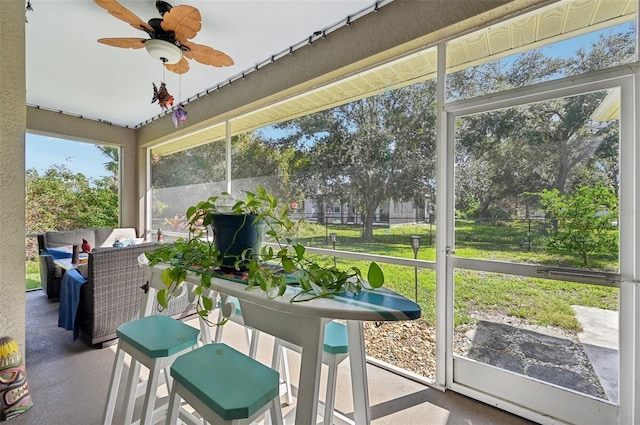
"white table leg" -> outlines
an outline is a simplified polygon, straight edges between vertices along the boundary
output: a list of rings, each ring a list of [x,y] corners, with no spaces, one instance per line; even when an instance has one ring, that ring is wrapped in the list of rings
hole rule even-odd
[[[158,290],[150,285],[149,284],[147,290],[143,294],[141,302],[140,315],[139,317],[145,317],[151,315],[154,302]],[[149,281],[151,278],[149,275]]]
[[[302,339],[302,352],[299,385],[295,424],[298,425],[315,425],[317,422],[317,411],[319,396],[319,389],[324,339],[324,332],[326,320],[319,318],[306,317],[302,318],[305,323],[301,325],[304,332]]]
[[[296,408],[295,425],[315,425],[317,421],[317,404],[319,397],[319,389],[323,350],[325,325],[329,319],[315,316],[307,316],[291,314],[274,309],[261,306],[239,298],[245,325],[290,342],[302,348],[300,375]]]
[[[366,368],[366,357],[364,343],[364,336],[363,325],[361,321],[348,321],[347,325],[349,348],[349,355],[351,374],[354,409],[354,417],[356,425],[370,425],[370,416],[368,386],[368,382]]]

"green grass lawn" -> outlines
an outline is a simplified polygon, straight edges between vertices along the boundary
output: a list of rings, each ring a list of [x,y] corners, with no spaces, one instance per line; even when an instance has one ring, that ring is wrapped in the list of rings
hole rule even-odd
[[[473,315],[478,313],[508,315],[528,320],[532,323],[548,326],[556,326],[569,331],[579,331],[580,327],[571,308],[573,304],[613,310],[618,310],[618,289],[614,288],[535,278],[462,270],[456,270],[455,283],[454,318],[456,325],[463,325],[473,321]],[[557,267],[582,267],[581,258],[570,253],[551,253],[544,250],[546,239],[544,223],[540,221],[477,222],[473,220],[456,220],[456,255],[460,257],[545,265]],[[303,244],[332,248],[326,241],[326,235],[332,232],[337,233],[337,249],[408,258],[413,258],[413,251],[410,245],[410,235],[421,235],[421,246],[418,253],[418,259],[434,261],[436,253],[434,245],[429,245],[429,241],[435,244],[435,226],[424,224],[374,229],[374,242],[363,242],[361,238],[361,228],[350,226],[321,226],[307,225],[297,238]],[[397,291],[411,299],[415,297],[414,268],[387,264],[380,264],[385,274],[385,286]],[[429,323],[435,323],[435,271],[420,268],[418,275],[418,300],[423,312],[422,319]],[[588,269],[612,272],[618,271],[617,252],[606,255],[593,256]],[[365,273],[369,262],[337,259],[338,267],[356,265]]]
[[[36,289],[41,287],[39,268],[39,264],[37,260],[26,261],[26,290]]]
[[[617,310],[619,292],[617,288],[580,284],[544,279],[462,270],[456,270],[455,283],[454,319],[456,325],[463,325],[473,321],[473,315],[477,313],[508,315],[528,320],[532,323],[557,326],[570,331],[579,331],[580,327],[571,308],[572,304]],[[524,221],[516,222],[478,222],[471,220],[456,220],[456,255],[460,257],[486,259],[561,267],[581,267],[581,260],[578,255],[550,253],[545,251],[545,223]],[[362,228],[357,226],[327,226],[306,224],[298,234],[296,240],[306,245],[332,248],[326,237],[332,232],[337,233],[337,249],[407,258],[413,258],[413,251],[410,244],[410,235],[421,235],[421,242],[418,259],[435,261],[435,226],[427,224],[398,226],[391,228],[375,228],[373,242],[364,242],[361,238]],[[385,274],[385,286],[413,299],[415,295],[414,268],[388,264],[380,264]],[[435,271],[421,268],[418,273],[418,300],[423,312],[422,319],[431,324],[435,323]],[[590,270],[617,271],[617,253],[607,255],[593,256]],[[40,288],[39,266],[37,261],[28,261],[26,267],[26,289]],[[358,266],[366,274],[368,262],[343,259],[337,259],[338,267]],[[319,260],[328,264],[334,260],[325,256]]]

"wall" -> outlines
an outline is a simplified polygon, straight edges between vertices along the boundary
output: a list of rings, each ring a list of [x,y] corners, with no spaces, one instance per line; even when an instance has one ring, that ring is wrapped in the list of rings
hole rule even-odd
[[[25,208],[25,175],[24,171],[25,153],[25,139],[24,135],[26,119],[25,108],[26,95],[24,46],[25,42],[25,4],[22,0],[9,1],[1,0],[0,5],[0,92],[3,100],[0,104],[0,178],[0,244],[0,321],[0,336],[10,336],[16,340],[24,353],[25,341],[25,266],[24,259],[25,245],[24,224]]]

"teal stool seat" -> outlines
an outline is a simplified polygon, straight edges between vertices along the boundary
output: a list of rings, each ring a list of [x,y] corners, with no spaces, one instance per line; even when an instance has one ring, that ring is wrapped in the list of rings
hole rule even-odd
[[[256,359],[260,332],[245,325],[243,317],[241,305],[237,297],[227,296],[222,300],[218,301],[217,306],[219,311],[218,318],[219,323],[225,318],[244,327],[247,347],[249,357]],[[290,377],[287,356],[280,356],[282,363],[282,368],[283,374],[281,394],[286,395],[286,404],[290,406],[293,402],[291,391]],[[214,342],[221,343],[224,326],[217,326],[216,328]]]
[[[272,423],[281,424],[282,420],[279,397],[279,376],[278,372],[222,343],[214,343],[203,346],[176,359],[169,370],[173,380],[167,424],[172,425],[177,421],[180,399],[185,400],[207,421],[213,424],[234,424],[241,420],[251,421],[270,408]]]
[[[324,345],[323,347],[324,353],[336,355],[337,354],[347,354],[349,349],[348,342],[348,336],[346,327],[344,324],[332,321],[325,325]]]
[[[164,315],[153,315],[122,324],[116,331],[116,334],[119,339],[125,341],[150,358],[164,357],[168,357],[184,350],[192,347],[198,342],[199,330],[194,328],[179,321]]]
[[[123,424],[131,424],[135,400],[141,392],[138,383],[141,364],[149,369],[149,375],[144,392],[144,400],[140,424],[149,425],[156,422],[158,418],[153,416],[162,415],[162,409],[154,410],[157,390],[161,371],[165,370],[165,380],[169,383],[168,375],[166,370],[177,357],[198,347],[199,330],[167,316],[163,315],[152,315],[122,324],[115,332],[119,339],[108,394],[108,398],[105,408],[103,424],[110,425],[113,420],[119,384],[123,368],[125,353],[131,357],[125,397],[126,403]]]

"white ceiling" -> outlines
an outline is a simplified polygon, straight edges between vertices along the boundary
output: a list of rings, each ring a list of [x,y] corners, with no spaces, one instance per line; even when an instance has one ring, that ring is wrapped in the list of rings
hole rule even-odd
[[[127,126],[136,126],[162,113],[160,106],[151,102],[153,95],[152,81],[157,85],[164,80],[170,92],[176,100],[185,100],[238,76],[275,55],[307,39],[315,32],[331,27],[372,6],[375,1],[369,0],[177,0],[168,1],[174,6],[187,4],[199,9],[202,16],[202,28],[192,42],[208,45],[231,56],[236,63],[231,67],[219,68],[205,65],[189,60],[190,70],[181,76],[168,71],[163,72],[164,67],[150,57],[144,49],[121,49],[100,44],[95,40],[105,37],[146,37],[145,33],[114,17],[90,0],[31,0],[33,11],[26,12],[26,60],[27,104],[44,108]],[[159,17],[154,0],[123,0],[119,2],[143,20]]]

